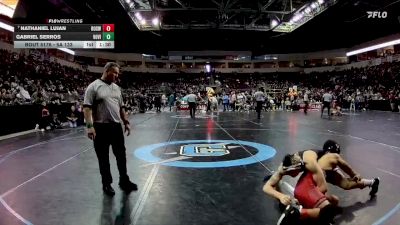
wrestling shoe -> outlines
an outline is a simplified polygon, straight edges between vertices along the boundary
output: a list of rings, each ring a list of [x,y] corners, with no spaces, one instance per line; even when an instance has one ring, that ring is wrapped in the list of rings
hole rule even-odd
[[[379,178],[374,178],[373,184],[371,186],[371,190],[369,194],[371,197],[376,195],[376,194],[378,191],[380,180]]]
[[[277,225],[292,225],[297,224],[300,218],[300,210],[302,209],[292,205],[288,205],[285,210],[280,217],[277,223]]]
[[[334,223],[334,219],[335,217],[343,212],[343,209],[340,207],[329,204],[320,210],[320,213],[319,218],[320,224],[332,224]]]
[[[273,176],[271,175],[266,175],[263,179],[263,183],[265,183]]]

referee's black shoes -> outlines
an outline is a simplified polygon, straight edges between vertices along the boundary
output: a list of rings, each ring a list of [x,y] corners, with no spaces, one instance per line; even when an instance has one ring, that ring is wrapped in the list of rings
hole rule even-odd
[[[131,182],[131,181],[127,180],[129,181],[120,181],[119,185],[122,190],[127,193],[131,193],[130,192],[138,190],[138,188],[136,184]]]
[[[111,197],[115,195],[115,192],[111,185],[103,185],[103,191],[106,195],[111,196]]]

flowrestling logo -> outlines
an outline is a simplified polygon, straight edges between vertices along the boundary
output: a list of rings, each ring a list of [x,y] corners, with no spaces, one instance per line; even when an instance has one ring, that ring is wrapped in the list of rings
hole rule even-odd
[[[379,11],[367,11],[368,17],[369,18],[387,18],[387,12],[385,11],[381,12]]]

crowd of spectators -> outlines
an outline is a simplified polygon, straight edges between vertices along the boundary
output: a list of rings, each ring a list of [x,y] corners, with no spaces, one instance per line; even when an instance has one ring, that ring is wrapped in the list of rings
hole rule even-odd
[[[151,108],[152,96],[173,93],[177,100],[186,95],[189,89],[194,90],[195,93],[200,93],[202,99],[207,98],[206,87],[211,85],[216,91],[216,95],[221,105],[224,94],[228,95],[229,99],[230,110],[234,110],[238,108],[254,109],[254,92],[260,87],[264,87],[267,96],[267,100],[265,105],[266,109],[285,109],[292,108],[292,106],[301,104],[304,93],[307,91],[311,103],[320,102],[323,94],[328,90],[332,92],[334,99],[344,107],[349,108],[352,103],[355,105],[356,110],[368,109],[368,102],[375,100],[389,100],[391,104],[397,102],[400,97],[400,62],[393,62],[370,67],[360,68],[354,68],[347,70],[324,72],[316,72],[308,74],[303,73],[249,74],[198,74],[200,75],[186,74],[156,75],[146,74],[125,74],[124,79],[124,84],[128,90],[136,90],[136,93],[142,92],[147,98],[146,102]],[[297,91],[290,92],[290,88],[297,88]],[[138,95],[132,94],[131,98]],[[392,110],[396,110],[396,106]]]
[[[84,71],[63,66],[57,63],[44,60],[37,60],[34,55],[26,55],[14,53],[4,50],[0,50],[0,105],[6,106],[10,105],[31,104],[40,104],[43,102],[49,103],[54,102],[75,102],[81,100],[86,86],[89,82],[95,79],[95,75]]]
[[[328,72],[300,73],[238,74],[164,74],[136,73],[123,72],[120,77],[120,86],[124,89],[123,96],[129,106],[136,107],[141,103],[145,102],[147,110],[152,108],[162,99],[162,104],[166,105],[168,100],[172,94],[175,102],[185,96],[189,90],[200,94],[202,98],[207,99],[206,88],[210,86],[215,89],[216,96],[221,104],[224,95],[229,95],[231,110],[235,109],[235,102],[244,104],[249,103],[251,109],[254,91],[263,86],[268,99],[267,104],[279,105],[282,109],[294,104],[301,102],[303,93],[308,90],[310,102],[318,102],[328,87],[339,102],[356,102],[359,109],[367,107],[366,102],[373,100],[385,100],[396,101],[400,96],[400,62],[393,62],[370,67]],[[51,104],[74,103],[78,110],[86,86],[101,75],[86,71],[63,66],[54,61],[39,59],[33,55],[18,54],[4,50],[0,50],[0,106],[8,106],[26,104]],[[289,88],[297,87],[295,94],[289,94]]]
[[[29,55],[19,54],[5,50],[0,50],[0,107],[24,105],[40,105],[42,109],[38,114],[37,128],[44,129],[47,127],[56,128],[61,127],[61,122],[68,120],[69,114],[65,109],[65,103],[76,105],[76,114],[79,115],[82,110],[81,102],[83,94],[87,85],[91,80],[95,79],[95,75],[84,71],[63,66],[55,62],[39,59],[38,56],[33,54]]]

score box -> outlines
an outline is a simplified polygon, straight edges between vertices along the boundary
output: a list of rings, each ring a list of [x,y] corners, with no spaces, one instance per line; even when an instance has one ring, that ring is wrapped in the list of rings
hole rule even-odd
[[[102,40],[105,41],[114,41],[114,32],[103,32],[102,35]]]
[[[114,24],[103,24],[103,32],[114,32]]]

